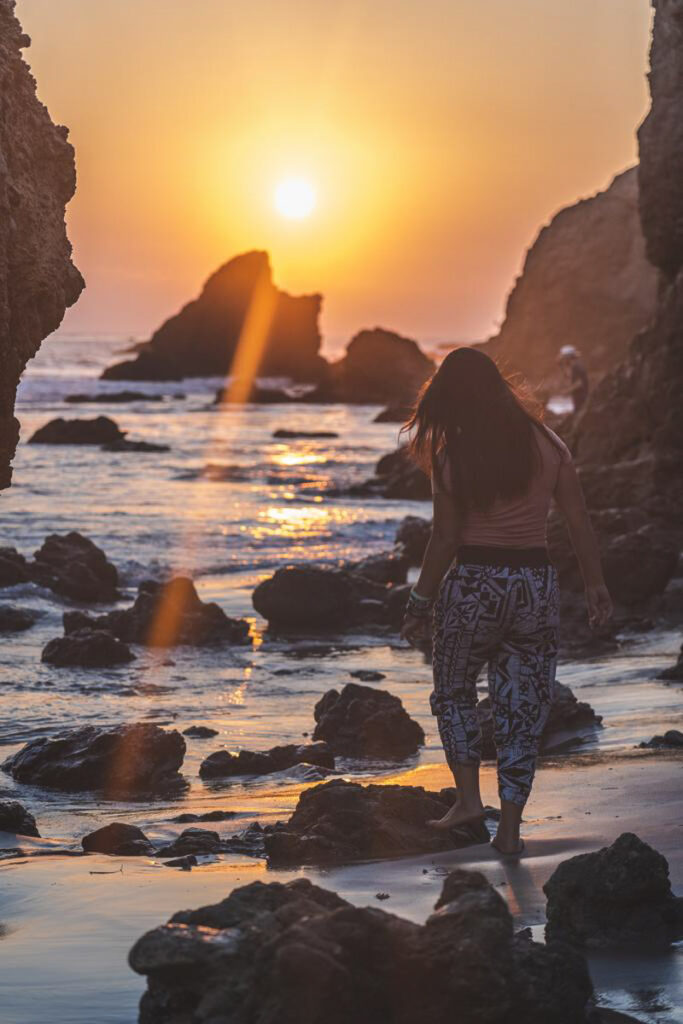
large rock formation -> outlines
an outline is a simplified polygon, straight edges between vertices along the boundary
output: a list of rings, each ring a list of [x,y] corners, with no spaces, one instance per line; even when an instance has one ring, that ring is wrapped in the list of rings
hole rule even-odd
[[[66,308],[75,302],[85,284],[71,260],[71,246],[67,238],[64,219],[65,207],[75,191],[74,150],[67,140],[68,130],[53,123],[45,106],[37,99],[35,82],[20,52],[31,43],[14,15],[15,0],[0,0],[0,223],[0,488],[9,486],[11,475],[10,463],[19,437],[19,425],[13,414],[17,384],[28,360],[36,354],[42,340],[59,326]]]
[[[617,176],[606,190],[559,211],[539,234],[527,254],[524,267],[509,296],[504,322],[498,334],[487,342],[485,350],[505,368],[521,372],[536,385],[556,370],[556,358],[561,345],[573,344],[582,352],[588,370],[603,373],[622,359],[634,334],[648,323],[656,305],[657,273],[647,260],[638,214],[638,185],[636,167]]]
[[[283,376],[302,381],[317,381],[327,365],[319,353],[321,339],[318,322],[322,299],[320,295],[294,297],[273,285],[268,253],[253,251],[236,257],[226,263],[207,279],[200,295],[163,323],[146,343],[139,348],[136,358],[113,365],[104,371],[102,378],[116,380],[171,380],[185,377],[224,376],[231,372],[269,376]],[[242,335],[251,354],[263,350],[253,366],[235,358]]]
[[[286,884],[256,882],[237,889],[219,903],[176,913],[169,922],[146,933],[134,944],[128,959],[133,970],[147,977],[148,986],[140,1003],[140,1024],[267,1024],[419,1024],[510,1024],[514,1021],[529,1024],[587,1024],[592,986],[585,961],[577,951],[556,942],[543,945],[514,934],[513,920],[505,901],[478,872],[456,870],[447,878],[435,911],[423,926],[375,908],[354,907],[334,893],[300,877]]]
[[[340,692],[334,689],[327,691],[315,705],[314,716],[316,723],[313,739],[325,742],[335,754],[352,757],[400,760],[416,753],[425,740],[422,727],[408,715],[400,699],[389,692],[350,682]]]

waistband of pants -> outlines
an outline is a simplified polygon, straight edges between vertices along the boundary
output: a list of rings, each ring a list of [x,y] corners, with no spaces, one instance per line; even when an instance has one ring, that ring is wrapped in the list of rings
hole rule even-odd
[[[456,556],[457,564],[470,564],[512,568],[523,568],[527,567],[536,568],[546,567],[551,565],[546,547],[518,548],[500,547],[496,546],[462,545],[457,549]]]

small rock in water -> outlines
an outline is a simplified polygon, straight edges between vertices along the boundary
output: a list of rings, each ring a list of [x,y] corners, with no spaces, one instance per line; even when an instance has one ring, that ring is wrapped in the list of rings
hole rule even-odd
[[[672,666],[662,671],[657,677],[658,679],[673,680],[683,680],[683,645],[682,647],[676,663]]]
[[[196,856],[192,855],[188,855],[176,858],[171,860],[165,861],[164,866],[168,867],[177,868],[184,870],[191,870],[192,867],[197,866],[198,862]]]
[[[164,396],[160,394],[153,394],[134,391],[125,390],[121,391],[86,394],[80,393],[69,395],[64,398],[65,403],[76,404],[90,403],[113,404],[121,404],[142,401],[151,402],[160,402],[164,400]]]
[[[135,658],[129,647],[106,630],[92,629],[81,629],[63,637],[55,638],[48,642],[42,652],[41,660],[56,667],[79,666],[92,668],[113,666],[128,663]]]
[[[314,713],[316,724],[313,739],[326,741],[335,754],[356,757],[387,759],[402,759],[415,753],[425,740],[422,727],[407,714],[399,698],[385,691],[353,683],[345,684],[341,692],[330,690],[315,704]]]
[[[275,747],[263,752],[241,751],[235,755],[226,750],[219,750],[208,756],[200,766],[199,773],[202,778],[215,778],[240,775],[261,775],[286,770],[300,764],[314,765],[329,769],[334,769],[334,756],[326,743],[314,743],[299,745],[293,744]]]
[[[18,552],[15,548],[7,547],[0,547],[0,587],[14,586],[16,584],[28,581],[30,577],[26,558]]]
[[[32,627],[40,617],[40,613],[30,609],[18,608],[7,605],[0,605],[0,633],[5,632],[17,632],[24,631]]]
[[[379,900],[379,901],[383,901],[388,899],[390,898],[390,894],[385,892],[379,892],[375,894],[375,898]]]
[[[115,421],[105,416],[99,416],[92,419],[77,419],[67,420],[61,417],[52,420],[37,430],[29,439],[29,443],[36,443],[66,445],[102,445],[120,440],[125,437],[125,432],[121,431]]]
[[[186,812],[168,820],[177,823],[190,823],[200,821],[221,821],[228,820],[236,816],[236,812],[232,811],[216,810],[199,814],[197,813]]]
[[[158,444],[144,441],[132,441],[125,438],[120,438],[110,443],[102,445],[102,451],[109,452],[127,452],[158,453],[170,451],[169,445]]]
[[[222,851],[222,842],[217,832],[205,829],[195,828],[187,828],[172,842],[162,847],[156,851],[158,857],[183,857],[187,855],[196,855],[215,854]]]
[[[379,671],[360,669],[358,670],[350,671],[350,675],[354,678],[356,678],[364,682],[373,682],[380,681],[385,678],[385,674]]]
[[[36,837],[40,837],[34,816],[20,803],[16,801],[0,800],[0,830],[14,834]]]
[[[191,726],[183,730],[183,735],[195,738],[209,738],[218,735],[218,730],[205,726]]]
[[[35,561],[28,566],[31,577],[37,583],[73,600],[84,602],[109,602],[117,599],[118,574],[115,566],[110,563],[103,551],[88,538],[75,531],[62,535],[54,534],[47,537],[40,549],[35,552]]]
[[[639,748],[683,748],[683,732],[673,729],[668,731],[662,735],[656,735],[650,740],[639,744]]]
[[[120,822],[112,822],[83,837],[80,844],[87,853],[101,853],[120,856],[141,855],[148,855],[154,853],[154,848],[142,830],[135,826]]]
[[[272,437],[278,439],[314,439],[318,438],[323,439],[327,438],[331,439],[340,437],[338,433],[330,431],[303,431],[291,430],[280,428],[273,432]]]

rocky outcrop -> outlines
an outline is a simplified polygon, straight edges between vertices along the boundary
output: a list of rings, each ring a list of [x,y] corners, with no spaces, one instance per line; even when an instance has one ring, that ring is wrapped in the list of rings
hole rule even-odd
[[[660,749],[683,749],[683,732],[676,729],[670,729],[662,735],[656,735],[646,742],[640,742],[639,748]]]
[[[431,482],[422,469],[413,463],[409,456],[407,446],[401,446],[396,450],[385,455],[379,459],[375,469],[375,476],[361,483],[350,486],[345,492],[352,496],[377,497],[404,500],[431,500]]]
[[[41,660],[56,667],[69,667],[78,666],[91,668],[115,666],[128,663],[135,659],[128,646],[119,640],[106,630],[81,629],[67,635],[50,640],[42,651]]]
[[[389,404],[411,407],[421,386],[436,368],[434,362],[422,352],[417,342],[380,327],[370,330],[362,330],[352,338],[342,359],[330,365],[322,384],[307,397],[307,401],[336,402],[359,404]]]
[[[146,792],[163,792],[175,789],[184,784],[179,772],[185,753],[185,741],[176,730],[167,732],[155,725],[138,723],[109,727],[86,726],[64,732],[54,737],[44,737],[31,741],[3,762],[2,768],[18,781],[66,791],[102,790],[105,794],[130,795]]]
[[[194,725],[183,730],[183,735],[193,738],[202,739],[211,738],[218,735],[218,730],[206,726]]]
[[[191,578],[175,577],[165,582],[147,580],[139,584],[138,595],[132,607],[114,611],[98,617],[92,617],[80,612],[67,612],[64,616],[64,629],[67,636],[82,630],[101,630],[111,633],[121,641],[159,647],[179,645],[200,645],[225,642],[236,644],[248,644],[249,624],[244,620],[229,618],[217,604],[201,602]]]
[[[301,794],[296,809],[286,823],[266,829],[265,848],[269,863],[274,866],[335,863],[396,857],[421,853],[431,853],[489,841],[489,834],[483,822],[465,825],[446,833],[427,827],[428,820],[442,817],[455,801],[455,789],[431,792],[419,787],[392,785],[362,785],[338,779],[308,789]]]
[[[146,343],[139,347],[136,358],[113,365],[104,371],[103,378],[114,380],[173,380],[185,377],[224,376],[230,373],[245,374],[250,370],[264,376],[285,376],[296,380],[317,381],[327,366],[319,353],[321,339],[318,322],[322,299],[319,295],[294,297],[274,287],[268,253],[254,251],[232,258],[207,279],[200,295],[163,323]],[[262,356],[254,368],[235,360],[241,337],[252,351],[262,350]]]
[[[6,605],[0,605],[0,633],[24,631],[32,627],[40,617],[40,613],[31,609],[20,608],[16,608]]]
[[[401,621],[409,590],[408,585],[386,586],[356,572],[340,569],[311,566],[293,566],[277,569],[273,576],[261,582],[254,590],[252,600],[255,610],[267,620],[271,628],[308,631],[345,629],[356,626],[397,625]]]
[[[88,603],[113,601],[117,599],[118,574],[114,565],[109,562],[103,551],[88,538],[73,531],[64,535],[50,534],[34,555],[35,562],[27,564],[28,574],[33,581],[52,590],[56,593],[76,601]]]
[[[596,714],[590,705],[585,702],[578,701],[571,689],[558,681],[555,685],[554,698],[541,741],[540,753],[550,753],[555,751],[574,748],[584,742],[585,736],[600,727],[602,716]],[[477,708],[482,734],[482,756],[486,759],[495,759],[497,755],[494,740],[494,726],[490,698],[485,696],[479,703]]]
[[[588,370],[600,375],[615,366],[625,355],[633,335],[650,322],[656,304],[657,274],[647,259],[638,211],[638,173],[635,167],[617,176],[607,189],[562,210],[542,229],[527,254],[523,269],[508,298],[505,319],[499,333],[483,347],[505,369],[522,372],[527,379],[537,385],[557,370],[556,361],[560,346],[571,344],[580,350]]]
[[[0,181],[0,488],[8,487],[11,479],[10,463],[19,437],[19,424],[13,414],[18,381],[29,359],[35,355],[42,340],[59,326],[67,307],[75,302],[85,284],[71,260],[71,246],[67,238],[64,217],[65,207],[75,191],[74,153],[65,127],[54,125],[45,106],[37,99],[35,82],[20,52],[30,44],[14,14],[14,0],[0,0]]]
[[[665,669],[660,673],[658,674],[657,678],[667,680],[683,680],[683,645],[675,664]]]
[[[8,832],[12,834],[40,837],[34,816],[20,803],[15,801],[0,800],[0,831]]]
[[[144,934],[128,955],[131,968],[149,979],[140,1006],[140,1024],[185,1024],[187,1020],[225,1024],[241,1021],[276,1021],[281,1024],[407,1024],[424,1020],[434,1024],[510,1024],[511,1020],[534,1024],[587,1024],[592,985],[583,956],[557,942],[544,945],[514,935],[512,917],[503,898],[477,872],[458,871],[447,878],[438,908],[422,926],[376,908],[354,907],[333,892],[317,887],[300,877],[286,884],[256,882],[235,890],[220,903],[174,914],[169,922]]]
[[[317,742],[309,744],[298,745],[294,744],[279,746],[260,752],[242,750],[235,754],[223,749],[210,754],[201,764],[199,773],[202,778],[216,778],[247,775],[263,775],[286,770],[300,764],[312,765],[331,770],[335,767],[334,754],[326,742]]]
[[[344,685],[341,693],[334,689],[328,691],[315,705],[314,716],[316,723],[313,739],[324,741],[335,754],[351,757],[400,760],[416,753],[425,740],[424,732],[419,724],[410,718],[399,698],[385,691],[353,683]]]
[[[112,822],[81,838],[81,843],[83,850],[88,853],[101,853],[109,855],[126,856],[153,855],[154,847],[142,830],[136,826],[120,822]]]
[[[125,433],[121,431],[115,421],[105,416],[99,416],[92,419],[74,419],[68,420],[61,417],[52,420],[34,432],[28,442],[34,444],[77,445],[103,445],[121,440],[125,437]]]
[[[630,946],[638,949],[667,946],[673,941],[683,936],[683,898],[677,898],[672,894],[667,861],[662,855],[631,833],[623,833],[613,844],[594,853],[582,854],[561,863],[543,887],[547,900],[547,918],[546,935],[549,940],[559,940],[583,947],[602,948],[613,946]]]

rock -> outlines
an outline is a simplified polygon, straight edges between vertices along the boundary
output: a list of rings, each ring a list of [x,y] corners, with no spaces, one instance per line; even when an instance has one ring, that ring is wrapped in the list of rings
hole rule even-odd
[[[67,420],[61,417],[52,420],[37,430],[29,439],[29,443],[36,443],[62,445],[102,445],[123,440],[125,433],[121,431],[115,421],[105,416],[101,416],[91,419],[77,419]]]
[[[276,430],[272,433],[272,437],[276,439],[330,439],[339,437],[338,433],[330,431],[304,431],[290,430],[282,428]]]
[[[505,369],[520,372],[536,386],[557,374],[556,356],[563,345],[572,345],[579,349],[589,374],[602,374],[623,360],[633,335],[648,324],[656,305],[657,273],[647,259],[638,208],[638,171],[635,167],[616,176],[607,189],[559,211],[540,232],[527,253],[523,269],[508,297],[504,322],[498,334],[484,345],[484,350],[502,364]]]
[[[13,834],[40,837],[35,818],[21,803],[14,801],[0,800],[0,832],[4,831]]]
[[[56,667],[79,666],[92,668],[113,666],[130,662],[135,657],[128,646],[119,640],[106,630],[81,629],[64,636],[50,640],[42,651],[41,660]]]
[[[387,592],[386,587],[375,583],[358,574],[341,569],[327,569],[315,566],[293,566],[277,569],[273,576],[261,582],[254,591],[252,601],[257,612],[275,628],[320,629],[326,628],[341,629],[355,623],[370,619],[381,620],[386,608]],[[374,600],[378,606],[369,609],[362,603],[366,600]]]
[[[179,868],[183,870],[191,870],[192,867],[197,866],[198,862],[196,856],[192,855],[185,856],[166,861],[164,865],[165,867]]]
[[[229,618],[217,604],[203,602],[199,599],[193,581],[186,577],[175,577],[165,582],[145,581],[140,584],[137,597],[132,607],[124,610],[117,610],[94,618],[78,613],[65,613],[64,627],[67,634],[86,628],[109,631],[124,642],[160,647],[176,645],[201,645],[224,642],[239,644],[249,643],[247,621]]]
[[[352,485],[346,492],[352,496],[372,496],[403,500],[431,500],[431,483],[426,474],[409,459],[407,446],[403,446],[395,451],[387,454],[378,461],[374,477],[359,484]]]
[[[432,521],[416,516],[407,516],[401,522],[397,531],[395,539],[396,546],[402,550],[410,566],[421,566],[431,533]]]
[[[632,833],[622,833],[613,844],[598,851],[573,857],[559,865],[543,888],[547,898],[546,938],[594,948],[633,946],[641,951],[648,948],[663,947],[683,935],[683,899],[674,897],[671,890],[667,860],[663,856]]]
[[[156,852],[157,857],[184,857],[190,855],[213,855],[222,851],[222,842],[217,832],[210,830],[198,828],[187,828],[172,842],[160,848]]]
[[[142,441],[132,441],[122,438],[110,443],[102,445],[102,450],[108,452],[126,452],[159,453],[171,450],[168,445],[163,445]]]
[[[81,844],[84,851],[90,853],[100,853],[119,856],[138,855],[151,855],[154,851],[154,847],[140,828],[126,823],[112,822],[81,838]]]
[[[110,563],[103,551],[89,539],[72,530],[69,534],[48,536],[39,550],[34,553],[35,562],[28,567],[33,580],[61,595],[80,602],[109,602],[117,599],[118,574],[115,566]]]
[[[295,811],[287,822],[265,830],[265,848],[270,866],[337,863],[437,852],[490,841],[484,823],[471,824],[445,833],[427,827],[426,820],[442,817],[455,800],[455,791],[451,789],[437,793],[426,791],[421,787],[369,785],[365,786],[336,779],[302,791]]]
[[[302,400],[301,394],[296,391],[294,387],[286,387],[280,388],[264,386],[255,381],[239,386],[232,386],[222,387],[217,390],[212,404],[217,407],[227,404],[285,404],[298,402]]]
[[[116,364],[105,370],[101,377],[112,380],[175,380],[183,377],[224,376],[229,375],[241,334],[254,303],[272,313],[259,368],[260,375],[276,377],[282,376],[305,381],[317,381],[327,365],[319,354],[321,340],[318,322],[322,299],[319,295],[294,297],[276,288],[273,283],[268,253],[254,251],[238,256],[226,263],[208,278],[199,297],[191,301],[159,327],[148,342],[140,346],[135,359]]]
[[[663,735],[656,735],[650,740],[639,744],[639,748],[683,748],[683,732],[673,729],[668,731]]]
[[[333,753],[325,742],[318,742],[310,744],[277,746],[262,752],[240,751],[235,755],[226,750],[219,750],[209,755],[202,763],[199,770],[200,778],[216,778],[243,775],[263,775],[286,770],[298,764],[309,764],[333,770],[335,766]]]
[[[183,813],[171,819],[172,822],[179,823],[188,823],[200,821],[222,821],[231,819],[236,816],[236,812],[231,811],[216,810],[199,814],[188,812]]]
[[[11,586],[28,581],[30,577],[26,560],[16,549],[9,547],[0,547],[0,587]]]
[[[327,401],[360,404],[412,404],[421,386],[435,370],[435,363],[423,353],[416,342],[385,329],[378,327],[361,331],[350,340],[343,358],[330,366],[327,375],[319,387],[306,398],[310,401]]]
[[[67,791],[103,790],[107,794],[131,794],[175,789],[184,784],[179,772],[185,753],[185,742],[177,730],[166,732],[157,725],[137,723],[108,727],[85,726],[63,732],[54,737],[44,737],[31,741],[4,761],[1,767],[17,781]]]
[[[63,402],[71,404],[89,404],[93,403],[104,404],[127,404],[135,402],[164,402],[164,396],[160,394],[152,394],[129,390],[116,391],[88,394],[79,393],[66,396]]]
[[[32,627],[40,617],[40,613],[31,609],[17,608],[6,605],[0,605],[0,633],[7,632],[15,632],[24,631]]]
[[[425,741],[424,733],[420,725],[411,718],[405,710],[399,698],[385,691],[349,682],[340,692],[334,689],[328,691],[315,705],[314,714],[316,726],[313,736],[314,741],[324,741],[335,754],[354,757],[400,760],[414,754]]]
[[[397,404],[388,406],[374,417],[373,422],[378,423],[383,423],[387,422],[394,423],[406,423],[412,414],[412,408],[408,405]]]
[[[574,746],[581,743],[586,732],[599,727],[602,721],[602,716],[597,715],[589,704],[577,700],[570,688],[556,680],[555,689],[555,696],[541,742],[541,753],[550,753],[560,744],[562,748]],[[485,696],[479,703],[477,708],[482,732],[482,754],[485,759],[496,759],[496,753],[494,740],[490,698]]]
[[[147,932],[134,944],[128,959],[133,970],[147,977],[148,985],[140,1007],[140,1024],[183,1024],[190,1020],[224,1024],[241,1021],[313,1024],[405,1024],[427,1021],[432,1024],[509,1024],[513,1021],[528,1024],[580,1024],[593,991],[586,964],[579,952],[555,942],[546,946],[513,938],[512,918],[504,901],[489,886],[480,889],[476,873],[464,872],[458,895],[421,925],[376,908],[358,907],[300,877],[286,884],[258,882],[236,889],[220,903],[175,914],[167,924]]]
[[[354,678],[356,678],[364,682],[377,682],[382,680],[385,678],[385,674],[379,671],[362,669],[351,671],[349,674]]]
[[[218,735],[218,730],[205,726],[200,726],[194,725],[183,730],[183,735],[198,739],[209,738]]]
[[[682,645],[676,664],[662,671],[657,677],[658,679],[673,680],[683,680],[683,647]]]
[[[396,583],[405,583],[409,566],[408,560],[401,549],[395,549],[386,553],[368,556],[359,561],[345,563],[344,568],[348,571],[357,574],[365,578],[381,584]]]
[[[64,219],[65,207],[75,191],[74,149],[67,140],[69,130],[52,122],[48,110],[36,95],[36,82],[20,51],[31,44],[15,16],[13,3],[3,0],[0,4],[0,94],[3,98],[0,119],[0,360],[3,369],[0,379],[0,489],[10,485],[11,465],[19,435],[19,423],[13,415],[17,383],[29,359],[37,353],[41,342],[59,326],[66,308],[76,301],[85,283],[71,260],[71,246],[67,237]]]

